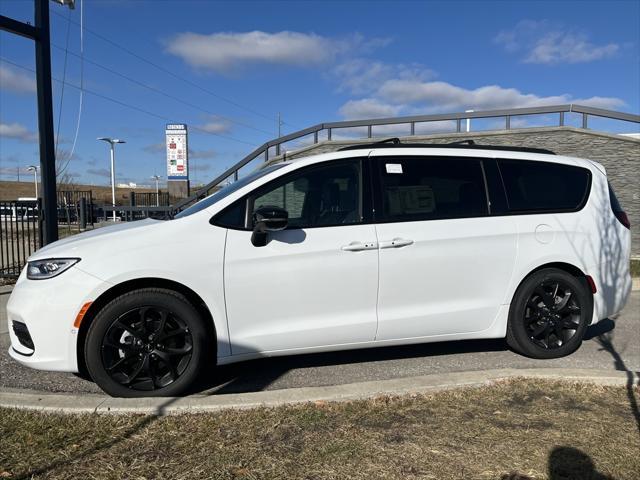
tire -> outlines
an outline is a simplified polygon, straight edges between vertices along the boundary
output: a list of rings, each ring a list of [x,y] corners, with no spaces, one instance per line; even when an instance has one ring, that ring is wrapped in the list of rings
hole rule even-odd
[[[156,288],[145,288],[126,293],[114,299],[99,311],[89,328],[85,343],[85,359],[87,368],[94,382],[109,395],[119,397],[177,396],[186,392],[198,378],[210,341],[200,315],[194,307],[183,295],[171,290]]]
[[[559,358],[571,354],[579,348],[587,328],[591,321],[593,306],[593,299],[585,280],[574,276],[560,269],[546,268],[533,273],[522,282],[515,294],[510,307],[506,341],[512,349],[528,357],[539,359]]]

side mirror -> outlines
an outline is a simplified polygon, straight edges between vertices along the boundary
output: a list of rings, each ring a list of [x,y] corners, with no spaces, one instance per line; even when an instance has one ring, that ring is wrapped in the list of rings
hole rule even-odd
[[[267,243],[267,236],[268,232],[271,232],[283,230],[287,227],[288,221],[288,212],[282,208],[274,207],[263,207],[256,210],[253,214],[253,223],[254,227],[251,239],[253,245],[257,247],[265,246]]]

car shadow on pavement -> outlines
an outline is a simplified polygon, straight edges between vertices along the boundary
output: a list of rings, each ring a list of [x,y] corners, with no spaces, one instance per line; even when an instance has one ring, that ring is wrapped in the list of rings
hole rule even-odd
[[[290,370],[330,366],[351,365],[361,363],[385,362],[385,361],[436,356],[454,355],[467,353],[507,351],[508,347],[504,339],[491,339],[487,340],[474,340],[419,344],[402,346],[372,348],[331,352],[256,359],[235,364],[217,367],[207,374],[191,393],[198,393],[210,395],[262,391]],[[366,381],[366,379],[354,379],[353,381]]]
[[[214,395],[262,391],[288,372],[292,370],[330,366],[348,365],[427,357],[434,357],[470,353],[501,352],[510,350],[504,339],[487,339],[428,343],[388,347],[382,347],[331,352],[264,358],[220,366],[205,374],[188,394],[197,394]],[[589,327],[585,335],[585,341],[596,339],[605,334],[612,332],[615,327],[615,322],[609,318]],[[354,379],[354,381],[366,381],[366,379]]]

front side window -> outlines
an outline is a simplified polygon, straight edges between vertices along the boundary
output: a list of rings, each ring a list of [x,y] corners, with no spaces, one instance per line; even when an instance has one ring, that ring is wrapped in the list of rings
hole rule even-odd
[[[287,210],[289,217],[289,228],[309,228],[355,224],[362,222],[362,192],[361,167],[359,159],[329,163],[295,172],[281,180],[277,180],[263,188],[250,197],[250,213],[262,207],[278,207]]]
[[[380,158],[378,167],[380,174],[381,190],[382,221],[413,221],[458,218],[483,216],[488,214],[487,199],[483,174],[480,160],[449,157],[419,157],[388,157]]]
[[[586,169],[569,165],[537,161],[511,160],[497,160],[506,191],[509,210],[514,212],[571,211],[581,208],[586,201],[590,184],[590,172]]]

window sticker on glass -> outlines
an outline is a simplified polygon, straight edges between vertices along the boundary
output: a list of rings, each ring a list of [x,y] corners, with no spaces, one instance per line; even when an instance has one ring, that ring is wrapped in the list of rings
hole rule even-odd
[[[433,213],[436,209],[436,201],[433,193],[433,189],[428,185],[415,185],[417,186],[397,187],[387,188],[387,196],[389,208],[390,215],[412,215],[428,213]]]
[[[386,172],[392,174],[401,174],[403,173],[402,164],[392,164],[388,163],[384,165],[386,166]]]

